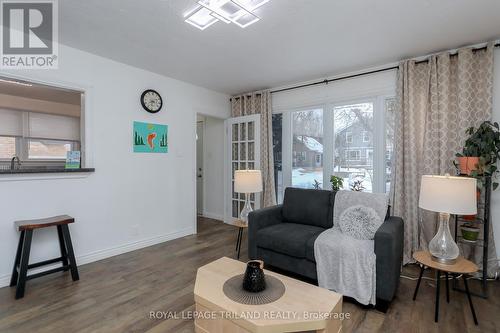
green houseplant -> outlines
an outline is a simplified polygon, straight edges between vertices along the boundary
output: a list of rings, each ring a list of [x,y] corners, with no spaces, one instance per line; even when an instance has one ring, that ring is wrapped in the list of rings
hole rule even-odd
[[[332,183],[332,191],[339,191],[343,186],[343,178],[336,176],[332,175],[330,179],[331,185]]]
[[[463,173],[479,179],[480,176],[491,176],[495,179],[498,174],[497,162],[500,157],[500,128],[497,122],[493,123],[489,121],[484,121],[478,128],[472,127],[468,128],[466,132],[469,136],[464,145],[462,152],[456,154],[459,163],[454,165]],[[492,186],[494,191],[498,186],[498,182],[493,182]],[[482,183],[478,181],[478,186],[482,187]]]

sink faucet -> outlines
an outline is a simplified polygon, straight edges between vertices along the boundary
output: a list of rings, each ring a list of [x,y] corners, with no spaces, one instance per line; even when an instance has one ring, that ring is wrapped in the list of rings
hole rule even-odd
[[[21,165],[21,164],[20,160],[18,156],[14,156],[11,160],[11,162],[10,169],[13,170],[15,169],[15,164],[17,160],[17,165],[18,169]]]

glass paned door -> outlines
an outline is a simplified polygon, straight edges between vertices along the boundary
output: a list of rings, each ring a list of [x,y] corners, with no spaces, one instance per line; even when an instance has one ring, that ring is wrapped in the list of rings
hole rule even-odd
[[[238,219],[245,202],[245,194],[234,192],[234,175],[236,170],[247,170],[260,169],[260,115],[250,115],[226,120],[226,138],[228,162],[226,175],[225,208],[225,221],[230,223],[236,219]],[[260,193],[250,195],[251,206],[255,209],[260,208]]]
[[[374,102],[364,102],[354,104],[338,105],[333,107],[334,139],[334,161],[333,175],[344,178],[343,189],[350,190],[361,190],[365,192],[372,192],[374,185],[374,123],[373,119],[374,113]]]

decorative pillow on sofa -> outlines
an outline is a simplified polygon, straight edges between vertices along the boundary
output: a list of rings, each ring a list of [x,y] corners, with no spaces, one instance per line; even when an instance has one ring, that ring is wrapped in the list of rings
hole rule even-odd
[[[370,240],[374,238],[376,232],[383,222],[378,213],[372,208],[361,205],[355,205],[344,210],[339,217],[338,225],[342,233],[343,233],[357,239],[364,240]]]

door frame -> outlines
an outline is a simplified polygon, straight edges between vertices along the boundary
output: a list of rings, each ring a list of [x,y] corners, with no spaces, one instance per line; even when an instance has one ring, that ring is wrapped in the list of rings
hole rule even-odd
[[[204,216],[205,210],[205,189],[206,187],[204,174],[205,154],[205,148],[206,150],[205,141],[205,135],[206,123],[204,119],[201,123],[202,123],[202,167],[202,180],[201,184],[202,188],[202,192],[201,205],[202,205],[201,216]],[[198,143],[199,137],[196,140],[196,158],[195,162],[196,166],[195,168],[196,172],[196,212],[198,217],[198,206],[197,208],[198,200],[198,171],[199,167],[198,162],[198,153],[197,151],[198,147]],[[197,136],[198,125],[199,121],[197,116],[196,125],[196,134]]]

